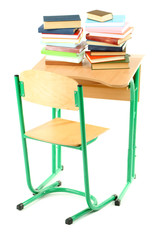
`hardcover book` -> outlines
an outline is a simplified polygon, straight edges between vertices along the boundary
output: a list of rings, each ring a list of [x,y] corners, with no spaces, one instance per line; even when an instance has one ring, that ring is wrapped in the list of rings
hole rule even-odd
[[[58,34],[46,33],[42,33],[42,38],[56,38],[63,39],[67,38],[72,39],[78,39],[82,33],[84,31],[82,30],[84,29],[80,28],[74,32],[75,33],[71,35],[67,34]]]
[[[128,40],[131,38],[131,34],[129,34],[124,38],[114,38],[104,37],[98,36],[94,36],[88,33],[87,35],[86,33],[86,39],[88,40],[100,42],[105,43],[116,45],[119,45]]]
[[[59,15],[57,16],[44,16],[43,18],[44,22],[54,22],[69,21],[81,21],[80,16],[78,15]]]
[[[41,51],[42,54],[54,56],[70,57],[77,57],[81,55],[82,54],[84,54],[84,52],[78,53],[64,52],[56,51],[48,50],[47,51],[44,47]]]
[[[113,55],[111,56],[118,55],[122,55],[122,56],[126,55],[126,48],[121,52],[103,52],[105,51],[101,52],[103,51],[100,52],[96,51],[92,51],[90,52],[91,56],[102,56]]]
[[[107,12],[99,10],[92,10],[94,11],[87,12],[87,18],[90,19],[97,21],[103,22],[106,21],[110,20],[114,17],[113,16],[111,12]]]
[[[124,26],[125,24],[125,15],[114,15],[112,20],[107,21],[103,22],[100,22],[88,19],[86,21],[86,27],[92,27],[90,26],[98,27],[107,26],[109,27],[114,26],[118,27],[116,26]]]
[[[87,58],[88,59],[90,63],[94,63],[107,62],[122,60],[125,60],[126,56],[120,56],[116,55],[114,56],[110,55],[106,56],[108,55],[104,56],[91,56],[90,51],[86,51],[85,53]]]
[[[121,27],[101,27],[103,26],[95,27],[87,27],[85,28],[86,32],[90,32],[103,33],[112,33],[123,34],[130,26],[128,22],[125,22],[125,25]]]
[[[67,28],[77,28],[81,27],[81,20],[79,15],[61,15],[59,16],[45,16],[43,17],[44,21],[44,29],[50,29]]]
[[[120,47],[106,46],[100,46],[92,45],[88,45],[88,50],[95,51],[99,51],[114,52],[122,52],[126,46],[126,43],[125,43]]]
[[[91,36],[107,37],[114,38],[118,38],[118,39],[126,37],[127,35],[132,33],[133,31],[133,27],[128,28],[123,34],[118,33],[120,34],[114,33],[107,33],[107,30],[105,33],[95,32],[91,32],[90,35]]]
[[[82,52],[85,48],[86,46],[86,42],[84,41],[82,42],[74,48],[66,47],[51,46],[48,46],[48,45],[44,48],[47,50],[58,51],[65,52],[78,53]]]
[[[70,35],[74,34],[77,29],[78,28],[66,28],[62,29],[64,28],[58,29],[44,29],[44,25],[42,24],[38,29],[38,33],[42,33],[57,34],[65,34]]]
[[[124,69],[129,68],[129,56],[124,60],[111,62],[95,63],[91,64],[91,68],[94,70],[111,69]]]

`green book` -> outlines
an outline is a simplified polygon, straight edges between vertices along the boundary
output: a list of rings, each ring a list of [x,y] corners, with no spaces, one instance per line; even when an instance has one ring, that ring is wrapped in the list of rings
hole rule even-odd
[[[81,55],[82,54],[84,53],[82,52],[79,54],[75,53],[65,52],[58,51],[46,50],[44,47],[41,51],[42,54],[55,56],[70,57],[74,57],[72,58],[76,57],[75,58]]]

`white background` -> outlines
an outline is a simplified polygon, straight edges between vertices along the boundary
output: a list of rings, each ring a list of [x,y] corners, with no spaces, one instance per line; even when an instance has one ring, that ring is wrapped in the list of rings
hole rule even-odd
[[[160,181],[159,174],[160,170],[159,149],[159,99],[160,80],[159,75],[159,41],[160,37],[159,30],[159,8],[158,1],[152,0],[151,2],[134,0],[98,1],[53,1],[45,0],[33,1],[7,0],[0,5],[0,14],[1,32],[0,36],[1,46],[1,81],[0,88],[1,118],[0,131],[1,135],[0,170],[1,189],[0,194],[0,217],[1,223],[0,238],[5,240],[12,239],[22,240],[35,239],[113,239],[160,239],[159,225],[160,205],[159,201],[160,193]],[[83,26],[86,16],[86,12],[95,9],[110,11],[114,14],[125,14],[129,21],[135,28],[132,40],[128,41],[127,53],[145,54],[142,64],[140,100],[138,108],[137,137],[136,179],[132,184],[124,198],[120,207],[116,207],[112,202],[101,210],[82,218],[70,226],[64,224],[65,219],[86,208],[86,201],[81,197],[59,193],[48,196],[21,211],[16,210],[16,205],[32,196],[27,187],[23,157],[13,75],[33,67],[42,57],[40,53],[41,48],[38,28],[42,23],[44,15],[80,14]],[[96,143],[88,147],[89,164],[91,189],[92,194],[96,196],[99,202],[114,194],[119,194],[125,185],[126,179],[129,112],[129,102],[85,99],[86,122],[110,128],[108,132],[98,139]],[[29,141],[30,166],[33,185],[35,187],[51,173],[51,145],[42,143]],[[81,152],[63,148],[62,161],[65,170],[55,178],[62,181],[63,186],[83,190],[83,174]],[[38,106],[31,106],[28,102],[24,106],[26,121],[26,130],[51,119],[51,109]],[[62,117],[78,120],[78,113],[62,111]]]

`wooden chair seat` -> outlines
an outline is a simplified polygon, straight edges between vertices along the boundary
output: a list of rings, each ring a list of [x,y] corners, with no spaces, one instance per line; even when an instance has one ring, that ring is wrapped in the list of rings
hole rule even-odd
[[[79,122],[63,119],[61,118],[56,118],[44,124],[26,132],[25,135],[32,138],[43,141],[55,144],[73,146],[79,146],[81,145],[81,141],[80,124]],[[92,140],[97,137],[108,129],[107,128],[86,124],[86,141],[88,142]]]

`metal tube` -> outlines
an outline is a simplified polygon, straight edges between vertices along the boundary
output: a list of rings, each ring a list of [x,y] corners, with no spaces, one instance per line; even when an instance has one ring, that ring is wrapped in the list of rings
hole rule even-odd
[[[135,165],[136,149],[136,135],[137,119],[137,113],[138,103],[139,89],[139,85],[140,71],[140,67],[139,67],[135,74],[135,107],[134,122],[134,126],[133,141],[133,160],[132,173],[132,177],[135,178]]]
[[[25,170],[26,174],[27,184],[29,188],[33,193],[37,193],[39,191],[36,191],[33,187],[31,183],[30,171],[29,166],[28,156],[26,140],[24,137],[25,129],[24,123],[23,112],[22,104],[20,90],[19,80],[19,76],[17,75],[14,76],[15,81],[16,93],[17,101],[19,116],[20,126],[22,142],[23,152],[24,156]]]
[[[57,147],[57,168],[60,169],[62,168],[61,161],[61,147],[59,144]],[[57,112],[57,117],[60,118],[61,118],[61,109],[58,109]]]
[[[86,195],[86,200],[88,205],[90,209],[94,210],[98,210],[100,209],[110,202],[116,199],[114,195],[102,202],[101,204],[97,205],[93,204],[91,201],[89,185],[89,178],[88,169],[87,152],[86,134],[85,125],[84,107],[83,96],[83,89],[81,85],[78,85],[78,102],[79,106],[80,122],[81,138],[83,162],[84,178],[85,191]]]
[[[52,144],[52,173],[53,175],[56,171],[56,145]],[[52,108],[52,119],[56,118],[56,108]]]
[[[120,200],[122,200],[123,197],[127,191],[131,183],[132,182],[128,182],[122,191],[118,198]]]
[[[134,125],[134,116],[135,100],[135,88],[133,78],[130,82],[129,86],[130,90],[130,115],[129,132],[129,141],[128,152],[128,156],[127,173],[127,182],[131,182],[132,180],[132,173],[133,157],[133,141]]]

